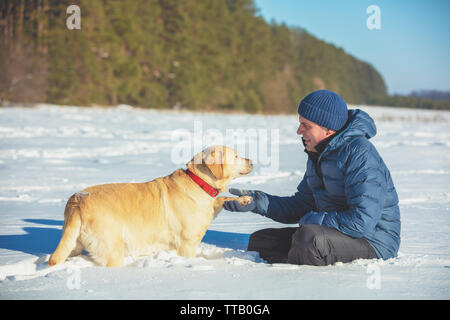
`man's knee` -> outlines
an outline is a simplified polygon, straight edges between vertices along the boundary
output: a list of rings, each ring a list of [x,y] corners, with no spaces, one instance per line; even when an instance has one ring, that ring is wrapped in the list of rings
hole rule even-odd
[[[259,251],[258,249],[262,248],[261,247],[266,241],[271,229],[263,229],[255,232],[250,235],[248,245],[248,251]]]
[[[297,228],[289,227],[287,228],[270,228],[257,231],[250,235],[248,247],[248,251],[257,251],[262,259],[269,261],[270,263],[279,262],[286,262],[288,252],[291,245],[292,234],[297,230]]]
[[[323,233],[321,225],[310,224],[306,225],[301,225],[292,237],[292,244],[288,254],[288,263],[303,265],[324,265],[328,264],[324,258],[327,256],[327,240]]]

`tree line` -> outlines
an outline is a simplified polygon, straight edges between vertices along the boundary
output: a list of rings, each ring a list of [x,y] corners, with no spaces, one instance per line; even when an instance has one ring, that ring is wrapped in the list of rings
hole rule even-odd
[[[299,100],[312,90],[325,88],[336,91],[352,104],[363,104],[388,98],[383,78],[373,66],[348,54],[342,49],[318,39],[303,29],[265,21],[258,13],[252,0],[74,0],[69,3],[79,5],[81,12],[81,30],[68,30],[66,24],[68,2],[59,0],[3,0],[0,4],[0,101],[37,102],[78,105],[109,105],[126,104],[148,108],[178,108],[192,110],[241,110],[249,112],[284,113],[295,112]]]
[[[412,108],[428,109],[445,110],[450,110],[450,101],[446,100],[439,100],[432,98],[427,97],[407,96],[395,94],[393,95],[385,95],[375,96],[368,100],[367,104],[386,106],[390,106]]]

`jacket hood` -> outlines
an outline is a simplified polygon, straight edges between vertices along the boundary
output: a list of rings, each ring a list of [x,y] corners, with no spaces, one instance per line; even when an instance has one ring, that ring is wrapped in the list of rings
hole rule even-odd
[[[377,131],[375,123],[373,119],[365,112],[359,109],[349,109],[348,112],[348,121],[345,129],[330,142],[329,147],[333,149],[357,137],[365,137],[367,140],[375,136]]]

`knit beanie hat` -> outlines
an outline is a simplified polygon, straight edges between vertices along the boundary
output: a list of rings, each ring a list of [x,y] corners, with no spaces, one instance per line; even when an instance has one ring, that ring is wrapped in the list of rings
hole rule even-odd
[[[343,98],[337,94],[329,90],[318,90],[312,92],[302,99],[298,108],[298,114],[306,119],[326,128],[331,130],[338,131],[346,124],[348,117],[348,112],[347,105]]]

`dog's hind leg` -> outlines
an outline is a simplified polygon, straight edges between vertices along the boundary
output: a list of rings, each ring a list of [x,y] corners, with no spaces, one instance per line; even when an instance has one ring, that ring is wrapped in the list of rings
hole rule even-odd
[[[82,243],[84,248],[88,251],[90,258],[98,264],[102,266],[111,267],[118,267],[123,266],[124,262],[125,247],[122,239],[114,240],[113,242],[109,239],[99,238],[94,235],[90,235],[90,236],[82,238]]]
[[[109,267],[119,267],[123,266],[124,262],[125,245],[122,239],[118,239],[114,244],[108,251],[106,258],[106,266]]]
[[[84,248],[79,240],[78,239],[75,249],[73,249],[69,256],[70,257],[77,256],[81,254],[83,250],[83,248]]]

